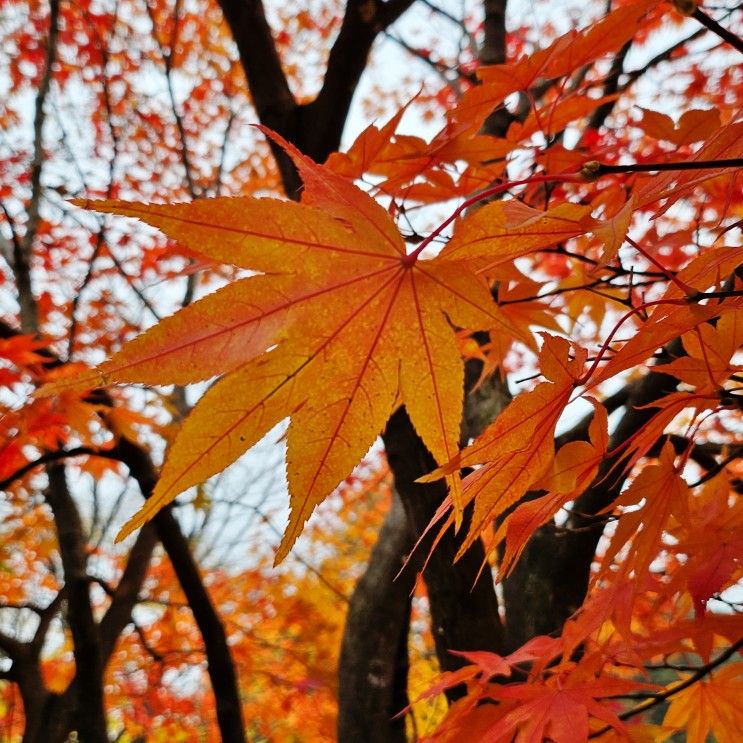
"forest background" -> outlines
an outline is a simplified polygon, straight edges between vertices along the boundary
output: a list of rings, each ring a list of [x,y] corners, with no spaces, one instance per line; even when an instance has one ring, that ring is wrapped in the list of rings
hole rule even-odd
[[[0,246],[2,250],[2,542],[0,552],[1,723],[6,740],[249,740],[554,739],[733,739],[742,727],[741,510],[739,494],[741,295],[741,52],[739,8],[648,2],[573,5],[381,0],[262,4],[257,0],[25,2],[1,2]],[[291,343],[310,368],[297,399],[260,398],[261,370]],[[403,319],[380,325],[387,283],[362,302],[355,283],[374,280],[387,260],[376,233],[392,246]],[[151,521],[116,544],[114,538],[145,497]],[[339,407],[334,435],[312,428],[323,410]],[[291,509],[288,529],[281,458],[286,441]],[[296,315],[267,305],[298,291]],[[328,317],[347,317],[319,347]],[[258,447],[223,474],[216,474],[265,435]],[[332,299],[312,306],[312,282]],[[383,444],[351,472],[383,429]],[[258,394],[260,422],[244,415]],[[158,231],[104,212],[138,217]],[[223,432],[242,425],[239,445]],[[438,466],[443,479],[420,482]],[[143,342],[121,346],[151,327]]]

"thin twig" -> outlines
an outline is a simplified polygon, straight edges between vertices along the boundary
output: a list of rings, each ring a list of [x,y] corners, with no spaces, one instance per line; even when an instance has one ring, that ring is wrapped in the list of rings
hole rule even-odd
[[[106,451],[83,446],[67,450],[63,449],[44,453],[34,460],[28,462],[19,468],[13,473],[0,481],[0,491],[4,491],[8,489],[13,482],[21,478],[37,467],[46,464],[64,459],[85,455],[92,456],[99,456],[110,458]]]
[[[87,10],[83,11],[90,27],[91,33],[95,37],[98,49],[101,56],[101,71],[100,80],[102,88],[104,105],[106,110],[106,119],[112,146],[112,154],[108,164],[108,182],[105,199],[112,198],[115,182],[115,171],[120,148],[119,138],[113,123],[113,108],[107,74],[110,44],[115,32],[115,28],[118,16],[119,3],[115,2],[109,38],[104,43],[99,34],[96,26]],[[77,311],[83,292],[94,276],[94,265],[106,243],[106,225],[105,220],[101,220],[99,229],[96,236],[96,243],[90,259],[86,274],[78,290],[73,297],[70,312],[71,323],[68,338],[67,359],[71,361],[78,327]],[[81,180],[87,191],[84,177],[81,172]]]
[[[731,159],[707,160],[693,160],[678,162],[654,163],[637,163],[622,165],[610,165],[594,161],[587,162],[581,171],[588,181],[609,174],[645,172],[678,171],[727,168],[743,168],[743,158],[729,158]]]
[[[712,661],[698,668],[693,674],[683,681],[662,692],[653,695],[646,701],[618,715],[619,719],[624,720],[629,719],[654,707],[678,693],[691,686],[709,674],[724,663],[743,647],[743,637],[733,644]],[[612,725],[607,725],[602,728],[590,734],[588,738],[598,738],[612,729]]]
[[[717,21],[706,15],[698,6],[690,16],[696,20],[708,29],[732,46],[738,51],[743,53],[743,40],[732,32],[722,26]]]
[[[733,449],[733,451],[724,459],[708,471],[696,481],[689,484],[689,488],[694,488],[707,482],[724,470],[729,464],[739,459],[743,456],[743,446],[740,446]]]

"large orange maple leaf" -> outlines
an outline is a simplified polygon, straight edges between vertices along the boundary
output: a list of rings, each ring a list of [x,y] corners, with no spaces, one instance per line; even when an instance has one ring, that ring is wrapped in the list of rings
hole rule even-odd
[[[417,254],[409,255],[393,221],[379,204],[344,178],[313,162],[277,136],[272,135],[292,156],[305,185],[301,203],[265,198],[217,198],[188,204],[150,205],[112,201],[78,203],[86,208],[139,218],[203,256],[262,273],[230,284],[155,326],[75,383],[77,387],[123,382],[186,384],[223,374],[201,399],[185,421],[168,454],[155,493],[119,533],[123,539],[181,492],[225,468],[284,418],[292,418],[287,433],[287,472],[291,506],[290,521],[276,557],[278,562],[287,554],[315,506],[339,485],[369,449],[396,406],[404,404],[420,436],[439,463],[451,461],[457,454],[463,396],[463,366],[452,327],[498,328],[520,336],[499,311],[485,283],[458,259],[419,260]],[[459,475],[448,477],[456,510],[461,511]]]

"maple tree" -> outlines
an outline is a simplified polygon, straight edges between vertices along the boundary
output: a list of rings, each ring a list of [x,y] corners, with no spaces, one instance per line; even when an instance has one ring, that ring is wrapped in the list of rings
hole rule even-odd
[[[0,111],[6,135],[0,162],[5,283],[19,299],[0,327],[5,388],[0,476],[8,496],[7,545],[36,545],[20,560],[9,547],[3,605],[17,624],[1,634],[6,730],[27,740],[103,740],[115,728],[133,739],[154,724],[166,739],[197,734],[216,739],[333,739],[337,666],[337,737],[342,740],[663,740],[682,730],[690,740],[734,740],[742,722],[735,700],[741,685],[740,398],[743,125],[736,9],[642,0],[616,2],[567,31],[555,20],[510,27],[505,1],[486,0],[480,22],[421,1],[428,16],[449,22],[463,41],[450,58],[406,42],[389,29],[413,1],[350,2],[313,13],[287,6],[268,19],[260,2],[114,4],[112,10],[51,0],[48,6],[8,3],[6,75],[14,93]],[[198,539],[186,539],[187,523],[219,510],[219,492],[204,485],[287,418],[285,459],[291,515],[273,557],[260,551],[247,569],[198,568]],[[444,80],[432,90],[400,83],[387,124],[370,124],[344,152],[338,151],[354,93],[379,35],[385,34]],[[355,491],[354,469],[381,433],[394,485],[372,471]],[[102,490],[129,478],[146,500],[140,511],[122,496],[102,517]],[[295,542],[307,527],[313,544],[338,534],[313,568]],[[83,89],[87,129],[63,110],[64,94]],[[428,615],[440,677],[433,680],[428,649],[415,640]],[[342,547],[375,529],[387,513],[352,596],[366,549]],[[403,134],[409,111],[433,124],[427,137]],[[179,521],[171,503],[190,488],[196,493]],[[304,525],[322,502],[337,518]],[[270,568],[295,553],[299,569]],[[112,544],[121,511],[129,518]],[[185,387],[208,381],[199,397]],[[133,317],[132,300],[150,317]]]

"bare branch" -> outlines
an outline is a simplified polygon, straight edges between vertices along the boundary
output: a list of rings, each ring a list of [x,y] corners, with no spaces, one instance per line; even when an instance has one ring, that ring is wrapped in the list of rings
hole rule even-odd
[[[732,32],[722,26],[716,21],[706,14],[697,6],[691,16],[709,30],[725,41],[738,51],[743,53],[743,40]]]
[[[66,587],[63,586],[58,592],[52,601],[45,607],[37,612],[39,616],[39,623],[33,637],[31,644],[33,656],[38,659],[52,621],[59,611],[66,596]]]
[[[624,720],[629,719],[654,707],[696,683],[722,665],[743,648],[743,637],[721,652],[715,659],[700,667],[686,679],[657,694],[653,694],[650,699],[618,715],[619,719]],[[612,726],[608,725],[589,734],[588,738],[598,738],[610,730]]]
[[[170,105],[174,118],[179,138],[179,149],[188,191],[191,198],[195,199],[199,195],[193,178],[186,133],[183,118],[178,109],[172,78],[174,50],[177,44],[180,24],[180,15],[182,7],[182,0],[176,0],[173,12],[173,26],[168,52],[164,48],[157,30],[157,20],[150,2],[144,2],[153,28],[153,35],[163,60],[165,71],[166,84]]]
[[[41,455],[34,460],[28,462],[17,470],[12,474],[0,481],[0,491],[6,490],[11,486],[13,482],[21,478],[39,466],[69,458],[86,455],[93,456],[106,456],[106,452],[85,446],[81,446],[66,450],[64,449],[47,452]]]
[[[104,662],[108,660],[122,631],[132,620],[132,611],[139,597],[139,593],[145,578],[152,554],[157,543],[156,530],[151,523],[141,529],[128,556],[126,565],[117,586],[111,593],[111,602],[100,622],[100,632]]]

